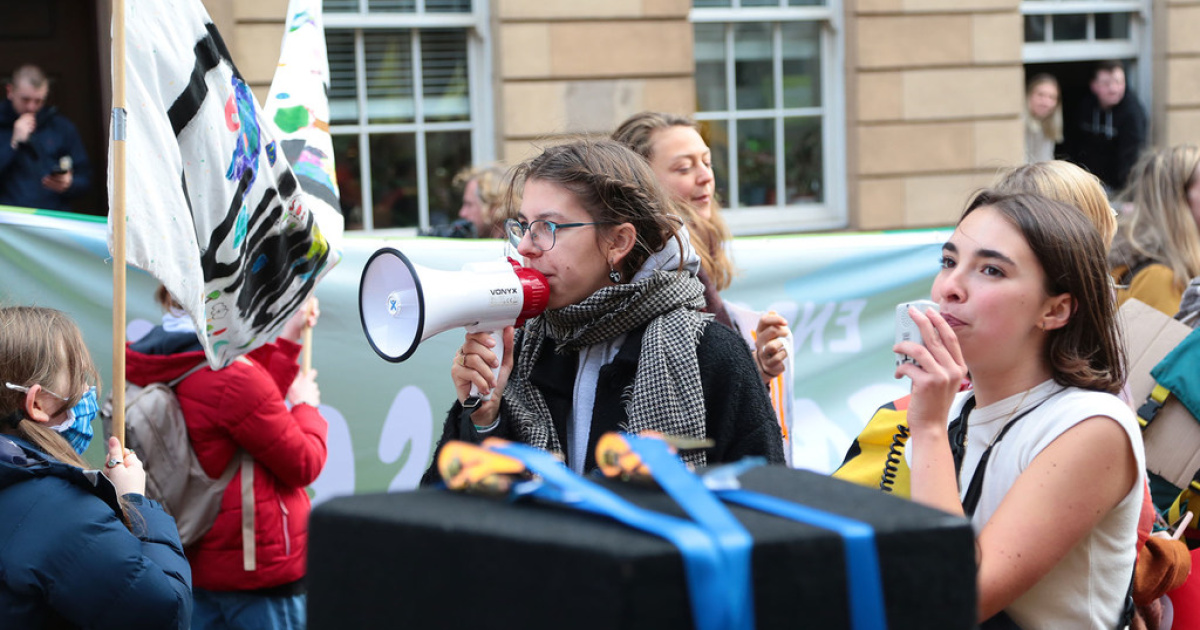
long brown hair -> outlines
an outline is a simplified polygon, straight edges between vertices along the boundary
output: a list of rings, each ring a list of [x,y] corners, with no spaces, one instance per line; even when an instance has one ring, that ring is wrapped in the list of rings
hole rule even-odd
[[[1182,291],[1193,277],[1200,276],[1200,231],[1187,200],[1187,190],[1194,182],[1200,161],[1200,148],[1195,145],[1179,145],[1169,149],[1146,152],[1130,172],[1129,183],[1124,195],[1133,205],[1132,213],[1124,215],[1119,222],[1117,237],[1110,259],[1111,266],[1127,265],[1131,267],[1142,261],[1153,261],[1167,266],[1173,271],[1176,290]]]
[[[36,384],[57,393],[70,396],[63,408],[73,407],[88,387],[99,384],[99,377],[78,327],[63,312],[53,309],[29,306],[0,307],[0,384],[7,383],[28,387]],[[25,393],[0,386],[0,417],[8,417],[15,412],[20,413],[18,422],[0,427],[0,433],[18,436],[57,460],[83,468],[89,466],[58,433],[24,416]],[[61,387],[55,380],[65,372],[67,389],[58,393],[54,387]]]
[[[1073,311],[1064,327],[1049,331],[1044,351],[1055,381],[1062,385],[1116,394],[1122,389],[1125,377],[1125,362],[1110,285],[1104,246],[1099,233],[1086,217],[1073,207],[1037,194],[1004,194],[989,189],[976,193],[958,223],[981,206],[994,208],[1020,231],[1044,271],[1046,295],[1054,296],[1066,293],[1073,297]]]
[[[714,195],[710,216],[706,219],[698,215],[687,202],[677,204],[687,221],[691,241],[701,258],[702,267],[718,291],[728,288],[734,274],[734,267],[724,248],[724,243],[732,237],[720,211]],[[675,127],[689,128],[701,133],[698,125],[690,118],[666,113],[645,111],[634,115],[624,121],[612,134],[612,139],[627,146],[649,162],[653,159],[654,141],[658,132]]]
[[[663,190],[648,163],[624,145],[607,139],[582,139],[576,141],[547,148],[542,154],[514,168],[506,199],[509,217],[518,215],[516,207],[523,192],[525,181],[536,180],[557,185],[571,192],[594,221],[614,224],[631,223],[636,231],[635,245],[621,263],[621,274],[629,279],[651,255],[661,250],[670,238],[681,240],[678,234],[678,222],[673,216],[677,205],[668,193]],[[597,231],[597,238],[609,228],[602,226]]]

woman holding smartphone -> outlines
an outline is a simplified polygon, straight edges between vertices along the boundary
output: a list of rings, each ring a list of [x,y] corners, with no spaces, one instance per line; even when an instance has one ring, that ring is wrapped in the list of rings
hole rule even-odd
[[[1004,617],[1025,628],[1118,628],[1133,571],[1138,520],[1143,498],[1144,457],[1141,437],[1131,409],[1117,397],[1125,376],[1101,237],[1078,210],[1040,196],[983,191],[972,200],[943,250],[943,263],[930,292],[941,312],[909,310],[925,343],[898,342],[893,350],[914,360],[897,366],[896,375],[912,378],[912,397],[906,414],[912,431],[910,442],[912,499],[971,519],[977,532],[979,620],[994,624]],[[974,388],[959,393],[961,382],[969,372]]]

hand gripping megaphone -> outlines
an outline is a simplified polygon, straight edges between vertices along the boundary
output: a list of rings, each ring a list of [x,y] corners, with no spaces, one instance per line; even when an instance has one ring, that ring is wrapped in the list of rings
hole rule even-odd
[[[499,359],[503,361],[503,343],[498,332],[511,325],[518,326],[545,310],[549,297],[548,281],[540,272],[523,267],[512,258],[464,265],[461,271],[442,271],[415,265],[395,248],[382,248],[373,254],[364,267],[359,290],[361,323],[368,342],[378,355],[390,362],[402,362],[411,356],[421,342],[441,332],[462,327],[471,332],[492,332],[498,342],[494,349]],[[487,400],[490,396],[480,397],[473,386],[470,396]]]

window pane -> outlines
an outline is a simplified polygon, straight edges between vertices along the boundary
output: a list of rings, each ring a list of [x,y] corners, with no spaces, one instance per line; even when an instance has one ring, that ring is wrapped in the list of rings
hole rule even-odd
[[[1053,16],[1053,35],[1054,41],[1066,41],[1085,40],[1087,36],[1087,15],[1080,15],[1057,15]]]
[[[472,10],[472,4],[471,0],[425,0],[425,8],[427,12],[450,13],[470,13]]]
[[[396,122],[410,122],[414,120],[411,34],[407,31],[369,31],[364,33],[367,92],[367,112],[369,121],[373,123]]]
[[[355,84],[354,35],[352,31],[326,30],[327,51],[330,73],[330,90],[329,97],[331,123],[352,123],[357,121],[358,113]]]
[[[785,183],[787,190],[787,203],[819,203],[823,201],[823,150],[821,117],[807,117],[805,118],[792,118],[784,120],[785,150]]]
[[[741,0],[741,7],[777,7],[781,6],[780,0]]]
[[[368,11],[379,12],[415,12],[415,0],[368,0]]]
[[[371,158],[371,171],[374,227],[378,229],[393,227],[414,227],[418,225],[419,207],[415,152],[415,138],[413,134],[372,134],[369,139]]]
[[[826,6],[826,1],[824,0],[789,0],[788,6]]]
[[[345,220],[345,230],[363,229],[361,173],[360,155],[358,148],[358,135],[333,135],[332,139],[335,159],[335,170],[339,192],[341,209]]]
[[[1024,17],[1024,38],[1026,42],[1044,42],[1046,38],[1046,16],[1040,15],[1028,15]]]
[[[429,220],[431,225],[440,225],[452,222],[456,219],[461,206],[462,190],[453,186],[453,179],[458,172],[471,164],[471,144],[470,131],[431,133],[426,136],[429,202]]]
[[[697,111],[721,111],[727,109],[725,35],[726,26],[722,24],[696,24],[695,29],[695,42],[697,105]]]
[[[771,205],[776,204],[774,120],[738,120],[738,146],[739,202],[741,206],[752,206]]]
[[[731,0],[693,0],[693,8],[731,7],[732,5]]]
[[[323,0],[323,10],[330,13],[337,12],[358,12],[359,0]]]
[[[1119,14],[1095,14],[1095,36],[1097,40],[1126,40],[1131,38],[1130,31],[1130,18],[1129,14],[1121,13]]]
[[[821,106],[821,79],[820,40],[819,25],[811,23],[787,23],[782,26],[784,108]]]
[[[728,126],[726,121],[700,121],[701,134],[711,150],[716,192],[719,202],[723,205],[729,202],[729,141]]]
[[[774,108],[774,97],[772,67],[773,55],[771,41],[772,24],[766,23],[738,24],[735,28],[735,58],[736,108],[740,110]]]
[[[424,119],[428,121],[468,120],[470,113],[466,46],[466,32],[462,30],[432,30],[421,32],[421,39]]]

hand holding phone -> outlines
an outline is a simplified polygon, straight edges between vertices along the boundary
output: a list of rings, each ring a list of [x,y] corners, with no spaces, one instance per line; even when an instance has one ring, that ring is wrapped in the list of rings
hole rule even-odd
[[[70,155],[63,155],[52,168],[50,174],[55,175],[63,174],[69,172],[73,166],[73,162]]]
[[[921,333],[909,313],[909,307],[915,308],[923,313],[930,308],[936,311],[940,310],[937,303],[927,300],[918,300],[910,302],[905,302],[896,306],[895,315],[895,343],[900,343],[904,341],[910,341],[924,345]],[[903,363],[916,363],[913,358],[900,353],[895,353],[897,367]]]

